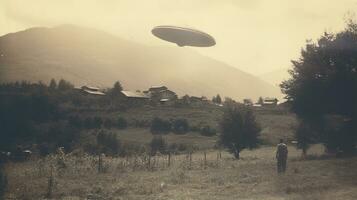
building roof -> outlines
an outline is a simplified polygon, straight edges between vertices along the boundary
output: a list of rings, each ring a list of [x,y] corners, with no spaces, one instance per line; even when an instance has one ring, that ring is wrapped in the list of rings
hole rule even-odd
[[[149,97],[145,94],[140,92],[132,91],[121,91],[122,94],[129,98],[143,98],[148,99]]]
[[[170,90],[166,89],[167,90],[162,90],[158,92],[161,93],[165,93],[163,92],[174,94],[172,95],[176,95],[176,93]]]
[[[100,90],[100,88],[92,86],[83,86],[80,88],[84,89],[93,90]]]
[[[263,99],[265,100],[263,101],[278,101],[278,99],[277,98],[273,98],[267,97]]]
[[[102,95],[102,96],[106,94],[104,93],[99,91],[95,91],[83,89],[83,91],[89,94],[96,95]]]
[[[159,90],[165,90],[169,89],[165,86],[151,86],[149,89],[149,91],[156,90],[156,91]]]

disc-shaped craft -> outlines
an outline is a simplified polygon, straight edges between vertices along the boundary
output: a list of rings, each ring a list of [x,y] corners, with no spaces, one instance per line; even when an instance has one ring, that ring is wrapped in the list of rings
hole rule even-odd
[[[153,27],[152,33],[157,37],[163,40],[170,42],[175,43],[179,46],[207,47],[214,46],[216,43],[213,37],[208,34],[201,31],[189,28],[180,27],[172,26],[158,26],[154,28]]]

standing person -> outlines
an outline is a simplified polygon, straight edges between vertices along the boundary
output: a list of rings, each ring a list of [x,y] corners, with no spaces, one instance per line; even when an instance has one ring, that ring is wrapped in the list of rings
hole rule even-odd
[[[288,153],[288,149],[286,144],[284,142],[283,144],[283,139],[280,139],[279,144],[277,146],[276,156],[277,162],[277,172],[280,173],[284,173],[286,169],[286,165]]]

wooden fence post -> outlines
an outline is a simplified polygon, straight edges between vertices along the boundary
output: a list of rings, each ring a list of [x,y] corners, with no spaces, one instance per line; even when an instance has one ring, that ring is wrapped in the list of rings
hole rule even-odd
[[[206,151],[204,151],[204,169],[206,169],[207,162],[206,157]]]

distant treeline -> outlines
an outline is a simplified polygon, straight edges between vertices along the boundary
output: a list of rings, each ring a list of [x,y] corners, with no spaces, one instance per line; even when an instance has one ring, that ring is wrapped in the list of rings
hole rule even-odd
[[[73,84],[65,80],[55,81],[53,78],[48,86],[42,82],[32,83],[24,81],[20,82],[0,84],[0,147],[0,151],[14,151],[19,148],[24,149],[36,149],[43,155],[53,152],[60,147],[64,147],[66,151],[71,151],[79,146],[81,133],[88,130],[111,129],[113,128],[120,129],[126,128],[129,124],[125,118],[119,116],[115,117],[108,115],[108,117],[87,115],[82,113],[86,111],[93,111],[99,110],[103,112],[123,111],[132,106],[121,94],[122,87],[118,81],[112,87],[108,89],[105,96],[94,96],[83,93],[81,90],[75,88]],[[141,122],[134,119],[132,126],[139,127],[149,128],[153,134],[166,134],[170,132],[177,134],[185,134],[190,131],[198,132],[205,136],[212,136],[216,134],[216,130],[209,126],[197,127],[190,125],[187,119],[169,119],[155,118],[146,122]],[[96,145],[94,141],[88,149],[91,153],[95,152]]]
[[[61,80],[57,82],[51,79],[49,86],[41,82],[35,83],[26,82],[26,81],[11,83],[5,83],[0,85],[0,141],[1,151],[11,151],[20,146],[24,148],[30,148],[34,144],[41,146],[49,151],[61,146],[71,149],[76,142],[79,136],[78,132],[83,128],[96,128],[102,125],[102,119],[96,119],[95,117],[83,119],[84,123],[78,127],[78,119],[76,120],[71,113],[71,109],[80,107],[87,108],[96,108],[100,107],[107,108],[109,104],[112,109],[125,109],[126,104],[118,98],[113,105],[113,95],[101,98],[96,98],[92,96],[85,96],[79,90],[75,90],[73,84],[65,80]],[[122,123],[116,126],[123,126]]]

